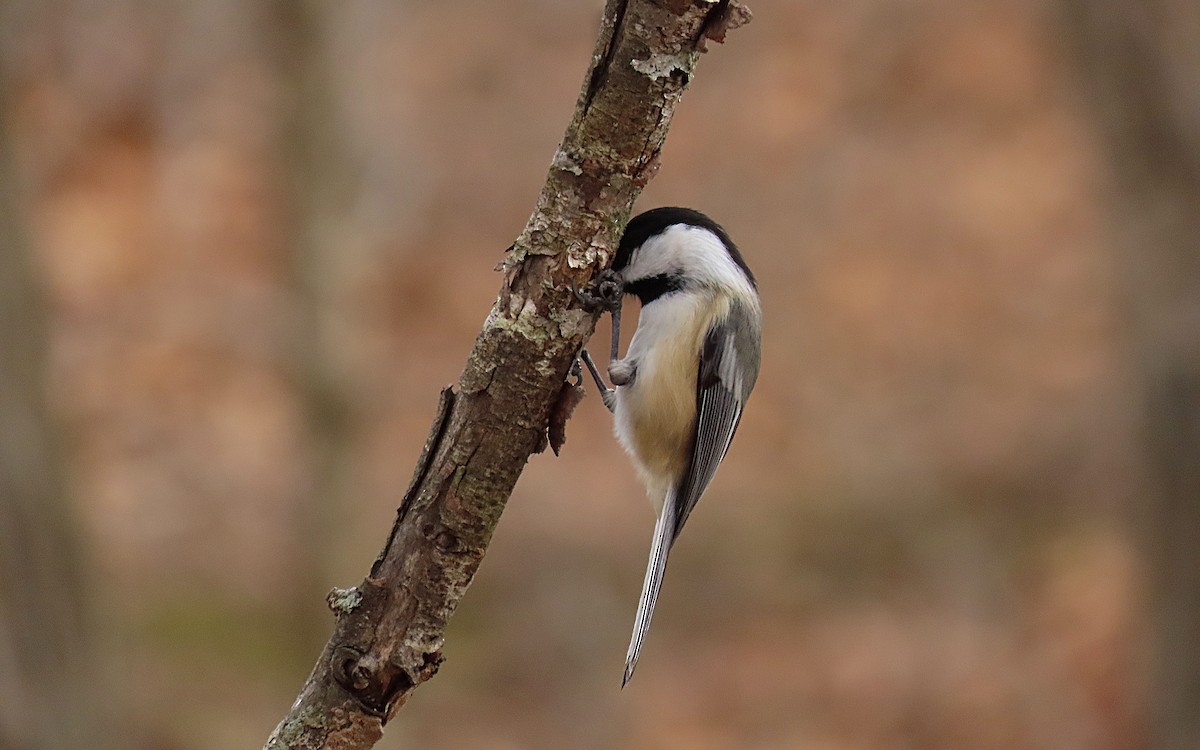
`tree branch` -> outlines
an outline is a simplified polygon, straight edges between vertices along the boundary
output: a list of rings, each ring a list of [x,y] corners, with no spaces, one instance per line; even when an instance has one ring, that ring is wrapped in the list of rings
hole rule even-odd
[[[266,748],[299,750],[371,748],[381,737],[383,727],[416,687],[434,675],[440,663],[444,629],[480,563],[511,490],[530,455],[545,448],[548,418],[575,356],[594,328],[598,314],[583,310],[573,294],[610,262],[612,251],[636,197],[654,173],[671,118],[707,40],[722,40],[726,30],[749,21],[749,11],[736,0],[608,0],[591,64],[572,119],[553,161],[535,210],[502,265],[505,282],[468,359],[457,389],[444,389],[429,437],[387,542],[366,579],[354,589],[333,591],[328,599],[338,623],[297,700],[267,741]]]

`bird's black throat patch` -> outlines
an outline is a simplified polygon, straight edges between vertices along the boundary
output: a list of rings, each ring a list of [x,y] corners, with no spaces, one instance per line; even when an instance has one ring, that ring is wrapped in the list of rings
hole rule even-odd
[[[637,296],[643,306],[666,295],[682,290],[685,285],[683,278],[677,274],[661,274],[626,283],[624,287],[625,293]]]

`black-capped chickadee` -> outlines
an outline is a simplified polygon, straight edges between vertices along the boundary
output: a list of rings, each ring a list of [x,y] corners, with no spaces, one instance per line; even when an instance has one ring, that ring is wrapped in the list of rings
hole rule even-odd
[[[607,389],[586,351],[581,354],[602,393],[605,405],[614,413],[615,434],[632,460],[658,513],[647,571],[638,606],[622,684],[626,684],[634,672],[661,586],[669,551],[728,449],[760,367],[761,309],[756,282],[735,244],[721,226],[702,213],[686,208],[664,207],[644,212],[628,222],[606,282],[624,294],[637,295],[642,305],[635,334],[624,359],[617,359],[620,293],[613,302],[613,333],[609,375],[616,389]]]

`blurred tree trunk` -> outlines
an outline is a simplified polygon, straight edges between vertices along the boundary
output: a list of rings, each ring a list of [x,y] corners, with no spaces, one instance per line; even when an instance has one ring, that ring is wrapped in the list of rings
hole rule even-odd
[[[0,750],[80,750],[107,746],[108,738],[98,725],[100,704],[108,694],[95,683],[97,676],[88,620],[80,548],[46,397],[48,324],[23,231],[18,186],[6,124],[12,110],[3,73],[0,69]]]
[[[1067,22],[1077,40],[1086,86],[1110,151],[1115,184],[1114,228],[1130,322],[1135,377],[1138,382],[1149,471],[1143,502],[1146,558],[1153,570],[1152,615],[1155,654],[1152,693],[1154,746],[1163,750],[1195,750],[1200,747],[1200,4],[1194,0],[1149,0],[1134,3],[1115,0],[1071,0]]]
[[[291,375],[304,414],[308,447],[306,489],[296,500],[297,558],[293,567],[296,597],[292,605],[305,653],[319,646],[328,631],[313,606],[328,590],[328,552],[336,546],[337,518],[349,488],[356,428],[349,383],[341,375],[337,337],[339,254],[327,245],[340,207],[347,206],[349,155],[340,145],[333,119],[336,102],[332,90],[332,67],[323,13],[339,12],[309,0],[283,0],[274,4],[268,29],[287,101],[282,114],[281,152],[291,281],[296,307],[296,321],[289,351]]]

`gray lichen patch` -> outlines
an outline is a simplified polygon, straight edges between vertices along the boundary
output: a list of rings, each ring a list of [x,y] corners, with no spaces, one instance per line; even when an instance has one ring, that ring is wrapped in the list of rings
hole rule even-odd
[[[508,315],[491,314],[487,321],[487,326],[494,330],[514,333],[530,341],[541,344],[548,342],[558,333],[556,325],[538,312],[537,306],[532,299],[514,296],[510,301]]]
[[[293,748],[310,746],[306,740],[310,728],[319,730],[328,727],[330,718],[322,711],[320,706],[302,705],[303,692],[292,707],[291,714],[279,723],[264,746],[264,750],[289,750]]]
[[[695,62],[695,53],[691,52],[653,54],[646,60],[632,60],[630,64],[634,70],[654,80],[668,78],[676,71],[687,73],[691,70]]]
[[[551,312],[550,316],[553,321],[558,323],[560,335],[565,339],[585,338],[591,331],[594,325],[592,315],[581,309],[569,309],[567,310],[556,310]]]
[[[361,605],[363,598],[362,593],[355,587],[344,589],[335,587],[329,593],[326,598],[329,608],[336,614],[350,614]]]
[[[600,256],[601,250],[599,246],[594,243],[574,243],[568,248],[567,257],[567,263],[570,268],[579,269],[592,266]]]
[[[577,161],[561,149],[556,152],[552,161],[552,167],[578,176],[583,174],[583,170]]]

